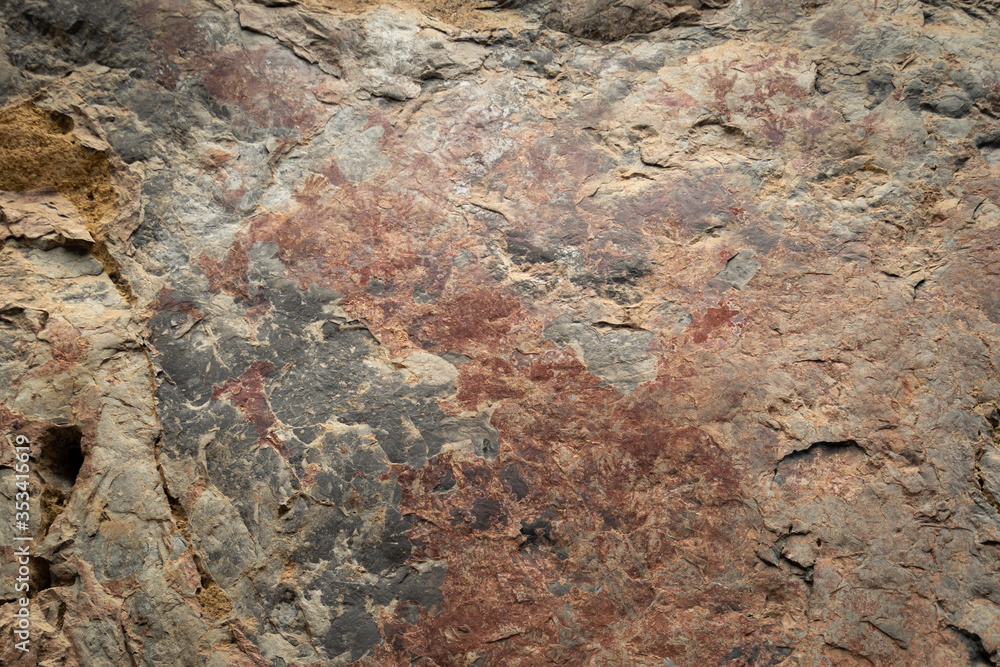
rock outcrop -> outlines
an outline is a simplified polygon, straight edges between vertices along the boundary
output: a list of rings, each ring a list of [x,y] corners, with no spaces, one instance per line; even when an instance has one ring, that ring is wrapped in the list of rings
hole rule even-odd
[[[0,3],[0,537],[0,664],[13,666],[658,665],[1000,665],[1000,119],[1000,5],[992,0],[509,0],[8,0]],[[11,641],[17,622],[14,436],[31,442],[31,643],[26,653]]]

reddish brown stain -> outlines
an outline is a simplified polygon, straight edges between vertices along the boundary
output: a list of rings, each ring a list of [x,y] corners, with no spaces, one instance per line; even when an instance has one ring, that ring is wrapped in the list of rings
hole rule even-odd
[[[280,449],[281,445],[280,440],[273,435],[271,430],[277,421],[272,411],[264,389],[264,379],[277,371],[276,367],[268,361],[255,361],[239,378],[229,380],[221,387],[217,387],[213,390],[212,399],[217,400],[228,397],[233,403],[253,424],[261,441]]]
[[[247,309],[246,314],[246,319],[251,325],[255,325],[270,311],[271,307],[270,302],[265,301]]]
[[[518,377],[510,363],[498,357],[493,357],[462,365],[459,370],[457,402],[465,409],[475,410],[486,404],[509,398],[518,398],[530,391],[530,384]]]
[[[249,301],[250,297],[248,290],[247,272],[249,265],[249,259],[247,253],[252,244],[251,240],[245,237],[238,237],[231,248],[227,252],[226,257],[221,261],[202,253],[196,260],[205,273],[209,283],[210,289],[214,292],[224,292],[238,299]]]
[[[700,313],[693,314],[691,323],[687,329],[693,341],[698,344],[706,342],[711,337],[716,337],[719,330],[732,323],[732,318],[740,314],[740,311],[730,309],[725,304],[718,308],[708,308],[704,314]]]
[[[65,372],[70,370],[76,365],[88,346],[87,339],[73,326],[61,319],[53,318],[48,320],[46,326],[38,335],[38,339],[47,342],[50,346],[52,358],[33,370],[32,374],[38,377],[43,377]]]
[[[423,655],[427,664],[460,665],[472,653],[491,665],[585,664],[600,654],[594,646],[619,647],[662,659],[689,659],[692,645],[704,656],[723,657],[738,645],[768,657],[787,641],[777,623],[760,615],[763,598],[744,588],[737,590],[724,583],[737,572],[749,577],[755,556],[745,548],[746,516],[739,501],[741,485],[737,467],[715,439],[701,429],[676,422],[664,408],[669,383],[652,384],[628,396],[603,385],[570,354],[547,352],[523,359],[497,360],[481,369],[494,375],[494,385],[469,386],[466,401],[497,400],[492,422],[501,435],[501,453],[495,461],[458,459],[442,454],[420,469],[397,466],[403,510],[416,518],[409,536],[415,547],[414,560],[447,559],[448,566],[442,610],[421,610],[415,626],[390,613],[380,619],[387,642],[366,665],[406,664],[407,659]],[[496,386],[521,388],[516,398],[493,395]],[[674,630],[685,627],[683,640]],[[705,585],[692,585],[692,576]]]
[[[175,297],[176,291],[169,288],[163,288],[160,292],[157,298],[151,305],[152,311],[157,312],[166,311],[183,313],[190,316],[195,319],[201,319],[203,315],[194,303],[184,300],[180,300]]]
[[[214,98],[242,109],[261,127],[278,127],[295,128],[305,133],[319,124],[320,119],[328,113],[322,104],[308,98],[293,101],[279,92],[295,79],[301,84],[314,85],[315,75],[286,50],[278,48],[260,48],[253,50],[226,50],[216,53],[211,63],[202,70],[202,80]]]
[[[431,348],[460,351],[470,350],[476,345],[496,345],[511,330],[513,317],[520,311],[520,303],[518,299],[499,292],[485,289],[474,289],[440,302],[424,316],[415,320],[409,327],[410,336]]]

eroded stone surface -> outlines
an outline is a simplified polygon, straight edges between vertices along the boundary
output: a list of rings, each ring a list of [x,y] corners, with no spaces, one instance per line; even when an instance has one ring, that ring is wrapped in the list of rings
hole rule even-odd
[[[5,226],[0,239],[5,240],[9,238],[19,239],[32,246],[47,250],[57,246],[87,246],[93,244],[93,238],[86,228],[86,224],[71,203],[63,197],[53,188],[43,188],[38,190],[21,193],[0,193],[0,223]]]
[[[1000,93],[997,9],[992,2],[565,2],[459,3],[451,0],[259,2],[190,0],[84,3],[28,1],[2,4],[0,69],[3,239],[0,265],[0,428],[32,437],[35,475],[35,640],[29,657],[0,644],[0,663],[15,665],[739,665],[976,665],[1000,660],[998,378]],[[0,632],[11,632],[10,527],[0,521],[4,560]],[[0,499],[10,503],[13,450],[0,448]]]

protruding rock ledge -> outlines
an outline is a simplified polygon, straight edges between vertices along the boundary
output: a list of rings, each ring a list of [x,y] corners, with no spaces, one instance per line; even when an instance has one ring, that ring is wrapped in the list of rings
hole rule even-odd
[[[0,192],[0,240],[15,238],[32,247],[48,250],[58,246],[70,246],[91,247],[94,242],[85,222],[71,202],[62,196],[52,186],[25,192]]]

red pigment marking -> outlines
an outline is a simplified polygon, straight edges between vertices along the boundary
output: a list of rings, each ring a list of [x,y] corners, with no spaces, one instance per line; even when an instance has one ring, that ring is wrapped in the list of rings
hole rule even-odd
[[[525,395],[530,389],[530,385],[514,374],[512,366],[506,361],[496,356],[471,363],[463,364],[459,370],[457,401],[466,410],[476,410],[484,403],[492,403],[507,398],[517,398]]]
[[[214,98],[242,108],[259,126],[294,128],[306,134],[317,125],[325,110],[321,104],[283,96],[280,91],[294,90],[312,82],[310,73],[298,59],[282,49],[266,48],[251,50],[233,50],[226,48],[215,54],[209,67],[202,72],[202,80]]]
[[[784,141],[788,127],[788,123],[781,119],[770,120],[766,118],[762,118],[761,123],[763,127],[762,131],[765,137],[773,147],[780,144]]]
[[[688,93],[683,91],[677,92],[669,88],[665,88],[661,90],[653,89],[646,93],[646,98],[650,104],[681,109],[691,109],[696,108],[700,105],[698,101]]]
[[[688,329],[692,336],[695,343],[704,343],[711,337],[716,337],[715,332],[719,329],[731,323],[733,317],[740,314],[740,311],[730,309],[725,304],[718,308],[708,308],[704,314],[696,313],[692,316],[692,321]]]
[[[246,310],[246,319],[251,325],[256,326],[259,321],[270,311],[271,305],[269,301],[263,301],[263,302],[251,307]]]
[[[10,410],[7,406],[0,404],[0,431],[9,434],[13,431],[19,430],[22,417],[19,413],[16,414]],[[12,438],[8,441],[12,442]]]
[[[476,344],[496,344],[512,330],[512,316],[521,311],[519,299],[486,289],[476,289],[437,303],[430,313],[415,320],[409,328],[410,335],[434,349],[467,350]]]
[[[216,293],[221,291],[243,301],[249,301],[247,272],[249,267],[248,251],[253,246],[253,240],[246,237],[238,237],[231,248],[227,252],[226,258],[220,261],[203,253],[197,258],[198,264],[205,272],[209,282],[210,289]]]
[[[192,507],[197,500],[206,491],[206,484],[204,478],[199,476],[197,480],[188,487],[185,493],[184,500],[184,505],[187,507]]]
[[[662,406],[664,397],[644,389],[627,396],[604,386],[568,354],[545,351],[532,363],[489,363],[503,385],[527,388],[523,396],[498,402],[491,424],[501,433],[501,455],[494,461],[458,459],[443,453],[419,469],[393,465],[402,489],[402,510],[415,518],[409,537],[415,548],[414,561],[448,560],[441,609],[407,609],[409,602],[379,620],[386,641],[364,665],[404,665],[416,655],[446,666],[456,656],[474,652],[489,664],[587,664],[596,643],[618,652],[641,645],[645,655],[687,662],[692,656],[688,636],[696,638],[700,658],[721,661],[734,646],[758,646],[762,654],[788,640],[777,622],[763,614],[762,599],[750,586],[732,587],[733,577],[754,582],[753,555],[745,537],[750,529],[740,503],[740,476],[726,452],[703,430],[672,422]],[[449,476],[455,484],[446,494],[434,490]],[[416,626],[404,621],[413,610],[419,615]],[[685,642],[676,642],[677,628],[684,628]]]
[[[749,63],[741,63],[741,69],[748,74],[756,74],[772,67],[779,61],[780,57],[779,55],[773,53],[758,61]]]
[[[72,368],[82,355],[84,350],[87,346],[87,342],[74,327],[59,319],[50,319],[43,330],[38,335],[38,339],[49,343],[53,358],[33,370],[32,374],[37,377],[49,376],[64,372]]]
[[[716,66],[715,71],[708,77],[707,81],[713,93],[717,107],[723,113],[729,113],[729,107],[726,98],[734,89],[737,78],[735,74],[728,78],[725,73],[729,68],[732,63],[722,63]]]
[[[163,288],[152,305],[152,309],[156,312],[161,312],[165,311],[182,313],[191,317],[195,321],[200,321],[204,316],[193,302],[178,300],[173,295],[177,292],[169,288]]]
[[[54,358],[61,368],[67,368],[74,364],[82,354],[86,341],[82,339],[79,332],[75,328],[59,319],[50,321],[42,333],[39,338],[50,342]]]
[[[278,369],[268,361],[256,361],[237,379],[228,380],[224,385],[213,389],[212,399],[217,400],[229,396],[236,407],[254,424],[258,435],[258,443],[267,444],[280,452],[283,450],[283,443],[270,431],[277,421],[271,409],[264,390],[264,378],[270,376]]]
[[[311,178],[297,190],[289,210],[259,216],[253,220],[245,235],[255,241],[276,243],[279,247],[278,256],[293,276],[303,285],[313,282],[337,288],[346,296],[362,291],[373,274],[387,280],[398,274],[410,274],[420,261],[420,255],[413,250],[413,226],[433,217],[413,196],[390,194],[375,186],[358,187],[346,182],[334,193],[325,180]]]
[[[799,85],[794,77],[785,74],[781,74],[767,80],[764,84],[765,91],[768,97],[772,97],[780,93],[782,93],[794,99],[806,99],[807,91]]]
[[[326,178],[322,176],[314,174],[310,174],[302,184],[294,188],[293,197],[301,203],[314,206],[320,205],[321,199],[331,193],[331,182]]]
[[[176,2],[144,2],[133,11],[136,22],[147,28],[156,35],[155,46],[152,50],[152,79],[169,90],[175,90],[182,75],[186,75],[187,63],[194,61],[202,64],[214,49],[206,38],[205,32],[191,17],[183,15],[186,10]]]

